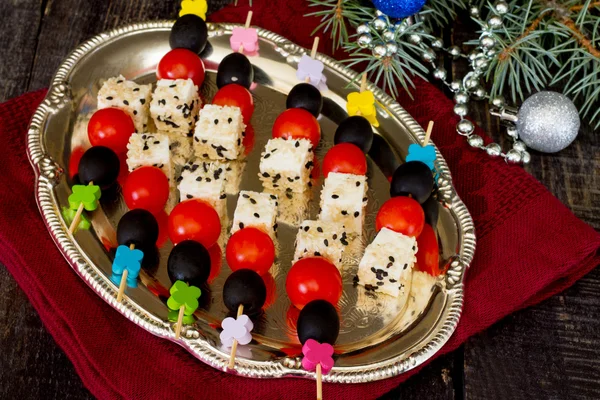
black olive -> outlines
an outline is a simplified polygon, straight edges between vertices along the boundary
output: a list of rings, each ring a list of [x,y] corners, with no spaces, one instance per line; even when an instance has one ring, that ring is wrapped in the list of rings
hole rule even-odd
[[[236,313],[240,304],[244,305],[244,314],[251,315],[256,314],[260,312],[266,300],[266,287],[262,278],[255,271],[247,269],[241,269],[232,273],[227,279],[223,287],[223,301],[227,308],[232,312]]]
[[[134,209],[123,215],[118,224],[117,229],[117,240],[119,244],[128,246],[132,244],[143,251],[154,246],[157,240],[159,227],[155,217],[149,212],[143,209]]]
[[[204,20],[196,15],[192,14],[187,14],[178,18],[172,28],[169,39],[170,46],[172,49],[179,48],[187,49],[198,54],[204,50],[208,39],[207,26]]]
[[[411,161],[399,166],[394,173],[391,181],[390,194],[392,197],[401,196],[406,196],[411,195],[417,201],[422,204],[430,197],[434,183],[432,171],[427,165],[419,161]]]
[[[254,73],[252,65],[246,56],[240,53],[231,53],[224,58],[219,65],[217,75],[217,86],[220,88],[228,84],[234,83],[243,86],[247,89],[249,89],[254,79]]]
[[[340,328],[339,316],[335,307],[325,300],[314,300],[305,305],[299,315],[297,325],[297,332],[299,340],[303,344],[309,339],[313,339],[320,343],[325,343],[334,344],[338,336]]]
[[[308,111],[317,118],[321,112],[323,104],[323,99],[319,90],[309,83],[300,83],[295,85],[289,93],[286,102],[286,109],[295,108],[302,108]]]
[[[118,156],[109,148],[101,146],[95,146],[87,150],[83,155],[79,163],[78,172],[80,182],[85,185],[89,184],[90,182],[103,188],[111,186],[116,180],[119,174],[120,164]]]
[[[373,142],[373,133],[371,125],[363,116],[351,116],[342,121],[335,132],[334,141],[335,144],[344,143],[351,143],[359,147],[363,152],[368,153],[372,146]]]
[[[169,256],[167,266],[168,275],[172,283],[178,280],[180,280],[194,286],[200,286],[209,278],[211,267],[211,259],[208,251],[201,243],[191,240],[186,240],[177,244],[172,250]]]

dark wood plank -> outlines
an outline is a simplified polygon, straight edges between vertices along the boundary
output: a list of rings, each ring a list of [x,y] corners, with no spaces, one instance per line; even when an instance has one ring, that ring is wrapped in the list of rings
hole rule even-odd
[[[465,397],[469,399],[522,399],[541,398],[564,399],[568,398],[591,399],[600,398],[600,290],[600,269],[598,268],[566,291],[540,304],[507,317],[487,331],[468,340],[464,347],[464,367]],[[577,216],[595,228],[600,229],[600,139],[589,126],[583,126],[578,137],[570,147],[556,154],[543,154],[532,151],[532,162],[524,168],[542,183]],[[470,116],[505,149],[512,142],[497,119],[490,118],[488,105],[483,102],[472,106]],[[473,36],[468,31],[474,27],[468,23],[458,23],[453,36],[458,44]],[[466,66],[457,62],[452,71],[459,76],[463,76]]]
[[[12,0],[0,2],[0,15],[2,15],[2,24],[0,24],[0,61],[0,103],[26,91],[35,54],[36,43],[43,10],[44,0]]]

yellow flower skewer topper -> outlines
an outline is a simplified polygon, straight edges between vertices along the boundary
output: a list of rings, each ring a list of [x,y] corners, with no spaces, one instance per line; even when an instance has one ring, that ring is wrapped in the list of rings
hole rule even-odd
[[[358,115],[362,116],[370,122],[375,127],[379,126],[377,119],[375,104],[375,99],[373,93],[370,91],[366,90],[366,72],[362,77],[360,92],[352,92],[347,97],[347,109],[349,116],[353,116]]]
[[[193,14],[198,16],[204,20],[206,20],[207,4],[206,0],[183,0],[181,3],[181,10],[179,14],[180,17],[187,14]]]

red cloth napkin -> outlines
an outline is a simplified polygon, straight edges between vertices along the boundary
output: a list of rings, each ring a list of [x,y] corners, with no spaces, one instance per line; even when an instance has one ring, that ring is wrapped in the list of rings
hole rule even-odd
[[[33,194],[34,177],[25,153],[25,135],[29,119],[46,92],[38,90],[0,105],[0,156],[3,166],[0,185],[0,261],[7,266],[38,312],[46,327],[71,360],[87,388],[99,398],[141,398],[164,399],[176,398],[314,399],[316,386],[313,381],[296,379],[260,380],[232,376],[210,368],[173,343],[155,337],[128,321],[92,292],[69,267],[51,240],[38,211]],[[539,183],[518,166],[511,166],[472,149],[455,132],[456,117],[452,113],[453,104],[435,87],[425,81],[417,81],[414,102],[405,95],[398,100],[423,126],[431,119],[436,122],[433,139],[450,165],[457,191],[470,210],[475,222],[478,242],[475,258],[467,274],[464,311],[456,332],[440,353],[451,352],[467,339],[514,311],[533,304],[563,290],[600,263],[600,235],[577,218]],[[254,24],[276,32],[306,47],[312,44],[311,32],[319,21],[301,17],[308,9],[306,1],[294,0],[276,3],[254,0]],[[324,384],[325,399],[373,398],[384,394],[416,372],[418,368],[399,377],[372,383],[354,385]],[[211,16],[213,21],[244,22],[249,7],[228,8]],[[320,49],[326,51],[331,46],[325,39]]]

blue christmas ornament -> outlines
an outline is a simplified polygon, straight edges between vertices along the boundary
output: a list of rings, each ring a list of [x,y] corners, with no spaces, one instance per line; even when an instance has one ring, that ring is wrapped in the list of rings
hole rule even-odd
[[[410,16],[416,13],[421,10],[427,0],[373,0],[373,3],[377,9],[385,14],[390,17],[395,18],[405,18]]]

